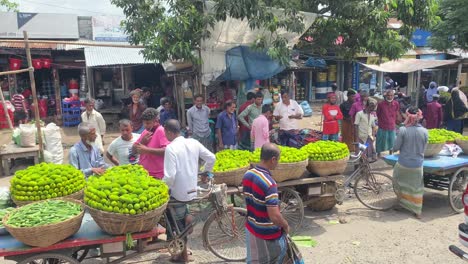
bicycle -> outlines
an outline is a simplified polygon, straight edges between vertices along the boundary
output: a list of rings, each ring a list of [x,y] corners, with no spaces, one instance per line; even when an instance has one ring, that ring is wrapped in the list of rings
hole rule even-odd
[[[339,186],[335,194],[335,198],[339,204],[342,204],[346,195],[346,188],[352,187],[357,199],[365,206],[371,209],[378,210],[388,210],[395,206],[397,202],[397,197],[393,182],[393,178],[388,174],[377,171],[371,169],[368,159],[365,153],[367,146],[359,143],[353,143],[359,147],[359,152],[355,155],[351,154],[348,163],[354,164],[358,163],[358,167],[344,182],[341,186]]]
[[[164,220],[170,220],[166,224],[167,233],[172,234],[172,237],[166,241],[158,240],[154,241],[155,249],[162,249],[167,248],[170,254],[174,256],[182,253],[186,245],[186,239],[196,225],[201,221],[205,221],[202,231],[203,246],[209,250],[216,256],[226,261],[243,261],[246,259],[245,234],[245,225],[247,214],[247,210],[242,208],[227,205],[227,187],[225,184],[215,185],[210,181],[207,188],[198,187],[198,197],[190,202],[169,201],[168,208],[164,214]],[[199,209],[199,214],[195,216],[191,224],[180,230],[175,220],[175,213],[172,205],[188,204]]]

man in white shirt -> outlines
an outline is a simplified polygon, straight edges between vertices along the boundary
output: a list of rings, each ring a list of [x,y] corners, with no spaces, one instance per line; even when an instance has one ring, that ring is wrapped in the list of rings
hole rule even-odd
[[[92,98],[87,98],[85,101],[86,111],[82,113],[81,117],[82,121],[90,124],[94,126],[96,130],[96,137],[95,144],[102,154],[104,153],[103,142],[103,138],[106,131],[106,124],[101,114],[94,109],[95,105],[95,100]]]
[[[115,139],[109,146],[106,153],[106,157],[116,166],[121,165],[130,164],[129,157],[129,151],[140,135],[138,134],[132,133],[133,129],[131,121],[127,119],[119,120],[119,125],[121,136]]]
[[[276,105],[273,114],[274,118],[279,121],[280,130],[284,130],[286,131],[299,129],[298,125],[297,120],[301,119],[304,113],[302,109],[298,103],[294,100],[290,99],[289,95],[287,90],[282,89],[280,93],[281,93],[281,97],[282,101]]]
[[[177,201],[186,202],[190,201],[197,197],[197,185],[199,169],[199,159],[205,161],[204,167],[206,171],[211,172],[215,162],[215,155],[195,139],[189,138],[187,139],[180,135],[181,127],[178,120],[171,119],[165,122],[164,131],[167,139],[171,142],[165,149],[164,162],[164,176],[163,180],[169,186],[171,197]],[[189,213],[187,204],[171,205],[175,213],[174,218],[181,231],[192,222],[192,218]],[[182,261],[189,262],[187,251],[187,247],[185,247],[181,255],[173,258],[174,261]]]

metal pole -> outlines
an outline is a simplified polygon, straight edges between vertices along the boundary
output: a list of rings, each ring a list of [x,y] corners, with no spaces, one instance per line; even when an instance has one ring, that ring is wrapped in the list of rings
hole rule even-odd
[[[416,93],[416,101],[415,106],[417,107],[419,103],[419,98],[421,82],[421,70],[418,70],[417,74]]]
[[[461,82],[462,64],[463,65],[461,61],[458,65],[457,74],[457,82],[455,86],[457,87],[460,86]]]
[[[36,88],[34,76],[34,72],[32,69],[29,73],[32,94],[33,98],[34,110],[35,120],[38,136],[39,147],[40,157],[43,157],[43,145],[41,129],[39,113],[37,96],[36,93]],[[27,32],[23,30],[24,40],[28,64],[28,68],[32,68],[32,61],[30,49]]]

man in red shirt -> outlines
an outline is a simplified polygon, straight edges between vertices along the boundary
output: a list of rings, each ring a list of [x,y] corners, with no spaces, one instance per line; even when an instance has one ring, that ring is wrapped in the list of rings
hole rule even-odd
[[[381,152],[386,151],[390,151],[390,155],[392,152],[392,148],[393,148],[396,136],[396,128],[397,118],[400,113],[400,108],[398,102],[394,100],[394,90],[389,89],[385,91],[384,96],[385,96],[385,100],[379,103],[377,109],[378,128],[376,144],[376,150],[378,157],[381,157]]]
[[[429,129],[440,128],[442,124],[443,120],[443,114],[442,105],[438,102],[439,98],[439,94],[434,94],[433,96],[432,94],[433,101],[429,102],[426,107],[425,120],[426,118],[426,128]]]
[[[239,149],[248,150],[250,150],[251,145],[250,138],[250,130],[239,121],[239,128],[240,126],[239,132],[240,136],[239,145]],[[254,103],[255,99],[255,94],[251,92],[248,92],[246,96],[247,97],[247,101],[239,107],[238,114],[242,113],[248,106]],[[249,122],[248,117],[246,115],[245,119],[248,124]]]
[[[324,116],[323,125],[323,140],[327,140],[338,141],[339,125],[338,120],[343,120],[343,115],[339,106],[336,104],[337,100],[335,93],[328,93],[328,101],[322,108],[322,112]]]

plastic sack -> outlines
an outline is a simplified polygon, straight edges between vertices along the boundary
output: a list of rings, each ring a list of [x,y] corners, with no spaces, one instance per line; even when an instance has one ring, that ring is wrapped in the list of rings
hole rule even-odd
[[[104,101],[101,99],[97,99],[95,102],[95,109],[98,110],[102,109],[104,106]]]
[[[301,108],[303,109],[304,115],[302,116],[307,117],[312,116],[312,112],[313,113],[311,108],[308,102],[306,101],[304,101],[300,103]]]
[[[51,153],[51,163],[60,164],[62,164],[64,156],[62,142],[60,127],[59,127],[54,123],[50,123],[44,128],[45,142],[45,150]]]
[[[0,209],[4,209],[9,207],[13,204],[11,199],[10,192],[8,187],[0,187]]]
[[[439,155],[446,156],[451,156],[455,158],[461,153],[463,152],[461,148],[458,145],[454,144],[445,144],[442,149]]]
[[[15,128],[13,131],[12,135],[12,139],[15,144],[19,146],[21,146],[21,141],[20,130],[19,128]]]
[[[26,147],[32,147],[36,146],[36,129],[34,125],[26,124],[20,124],[19,127],[20,131],[20,135],[21,145],[19,146]]]

